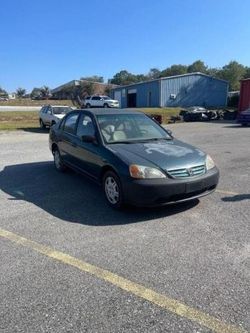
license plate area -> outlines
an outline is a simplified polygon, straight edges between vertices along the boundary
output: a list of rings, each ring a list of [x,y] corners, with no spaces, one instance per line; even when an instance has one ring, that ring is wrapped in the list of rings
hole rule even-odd
[[[189,193],[199,191],[203,189],[204,185],[205,184],[201,181],[196,181],[198,182],[194,182],[186,184],[186,193]]]

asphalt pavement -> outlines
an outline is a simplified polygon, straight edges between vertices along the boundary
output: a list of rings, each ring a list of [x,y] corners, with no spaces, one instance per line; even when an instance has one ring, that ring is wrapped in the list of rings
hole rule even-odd
[[[73,172],[61,174],[54,169],[51,154],[48,148],[48,132],[32,131],[0,132],[0,332],[8,333],[21,332],[134,332],[233,333],[250,331],[250,261],[249,225],[250,221],[250,128],[245,128],[232,123],[213,122],[209,123],[185,123],[168,125],[175,136],[206,151],[213,157],[221,172],[220,182],[216,193],[193,202],[160,208],[148,209],[128,208],[120,213],[108,207],[100,188],[84,177]]]

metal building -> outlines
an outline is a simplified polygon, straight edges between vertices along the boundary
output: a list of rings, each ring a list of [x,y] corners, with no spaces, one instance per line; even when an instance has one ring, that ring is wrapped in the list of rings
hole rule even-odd
[[[240,112],[245,110],[250,107],[250,78],[246,79],[241,81],[240,94],[239,104],[239,108],[238,108]]]
[[[226,107],[228,90],[228,82],[223,80],[217,79],[207,75],[198,72],[181,75],[162,78],[150,81],[123,86],[118,87],[112,90],[113,98],[118,100],[122,108],[131,107],[174,107],[178,106],[185,107],[194,106],[217,107]]]

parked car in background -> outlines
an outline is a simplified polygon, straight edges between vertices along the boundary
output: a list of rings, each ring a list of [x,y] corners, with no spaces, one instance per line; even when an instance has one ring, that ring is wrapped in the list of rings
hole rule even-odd
[[[10,98],[3,96],[5,97],[1,96],[0,97],[0,101],[8,101],[9,99]]]
[[[248,109],[239,113],[237,117],[237,122],[241,124],[243,126],[249,126],[250,124],[250,108],[248,108]]]
[[[118,100],[114,100],[112,99],[108,96],[96,95],[92,95],[94,96],[89,96],[85,98],[85,105],[87,108],[96,107],[102,107],[106,108],[110,107],[119,108],[119,102]]]
[[[154,206],[191,200],[207,195],[214,191],[217,185],[219,177],[219,172],[211,157],[199,149],[174,138],[169,131],[162,127],[148,116],[141,112],[130,110],[112,110],[108,113],[104,110],[80,110],[71,112],[50,130],[49,145],[54,157],[55,168],[59,171],[63,171],[68,167],[75,169],[91,178],[102,186],[107,202],[114,208],[120,208],[127,203],[139,206]]]
[[[45,128],[47,126],[51,127],[52,126],[58,122],[61,119],[69,112],[73,110],[72,108],[68,106],[54,105],[44,105],[41,109],[39,113],[39,123],[41,128]]]

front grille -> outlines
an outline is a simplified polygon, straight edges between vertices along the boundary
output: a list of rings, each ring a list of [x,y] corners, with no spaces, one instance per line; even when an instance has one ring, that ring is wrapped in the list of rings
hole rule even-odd
[[[205,170],[205,165],[198,165],[200,166],[196,166],[188,168],[177,169],[167,170],[168,173],[171,177],[176,178],[180,178],[193,177],[201,175],[205,173],[206,169]]]

